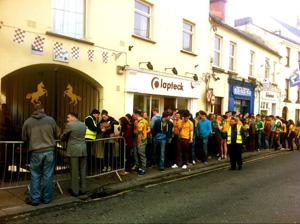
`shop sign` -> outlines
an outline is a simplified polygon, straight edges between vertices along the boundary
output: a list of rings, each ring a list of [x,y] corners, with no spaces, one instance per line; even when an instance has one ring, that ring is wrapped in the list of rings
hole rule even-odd
[[[177,96],[191,98],[200,98],[200,82],[196,82],[193,80],[188,78],[174,77],[166,76],[154,73],[149,73],[131,70],[130,69],[126,75],[126,85],[125,90],[128,92],[132,92],[157,95],[173,96]]]
[[[266,100],[272,101],[276,101],[278,98],[278,94],[277,92],[267,91],[263,91],[262,93],[261,91],[262,98]]]
[[[234,95],[245,96],[250,97],[252,96],[252,92],[249,88],[237,86],[234,86],[233,89],[233,93]]]

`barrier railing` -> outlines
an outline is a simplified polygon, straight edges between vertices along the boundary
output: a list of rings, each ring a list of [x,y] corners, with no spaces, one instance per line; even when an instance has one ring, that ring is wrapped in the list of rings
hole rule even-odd
[[[113,173],[115,173],[120,181],[123,181],[118,172],[125,169],[125,151],[126,143],[124,137],[113,137],[111,138],[103,138],[87,141],[87,150],[88,154],[87,159],[87,178],[92,178]],[[8,189],[28,186],[30,179],[30,153],[27,146],[25,145],[23,141],[0,141],[0,189]],[[70,179],[70,173],[69,158],[66,152],[66,142],[57,141],[55,159],[55,173],[54,180],[60,192],[63,193],[62,189],[60,186],[59,182]]]

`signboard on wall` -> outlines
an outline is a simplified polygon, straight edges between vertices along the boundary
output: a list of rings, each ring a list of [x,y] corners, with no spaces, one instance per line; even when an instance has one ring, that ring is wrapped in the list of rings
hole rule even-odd
[[[177,96],[189,98],[200,98],[200,82],[196,82],[192,79],[166,76],[162,75],[129,70],[126,76],[126,84],[125,88],[126,92],[132,92],[148,94],[156,95],[173,96]]]
[[[244,87],[238,86],[234,86],[233,89],[233,93],[234,95],[243,96],[250,97],[252,96],[252,92],[251,89]]]

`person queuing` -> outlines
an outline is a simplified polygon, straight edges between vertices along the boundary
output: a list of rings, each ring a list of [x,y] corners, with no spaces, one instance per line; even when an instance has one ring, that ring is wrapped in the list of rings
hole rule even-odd
[[[199,137],[200,141],[201,155],[202,153],[201,160],[204,164],[206,164],[208,163],[208,148],[207,150],[208,142],[208,137],[212,132],[212,125],[211,121],[207,119],[207,115],[204,111],[200,111],[200,116],[201,118],[198,123],[197,128],[197,136]]]
[[[43,203],[47,204],[51,202],[53,194],[53,179],[55,164],[54,149],[55,151],[56,142],[55,140],[58,136],[58,128],[56,123],[54,119],[45,113],[44,108],[42,104],[39,103],[34,105],[34,111],[31,116],[27,119],[25,121],[22,128],[22,137],[23,141],[29,145],[29,151],[31,152],[30,163],[30,171],[31,177],[30,182],[29,195],[26,199],[26,203],[31,205],[36,206],[43,202]]]
[[[86,176],[87,154],[86,145],[85,141],[86,127],[84,123],[78,120],[77,114],[71,112],[67,114],[67,122],[64,129],[61,139],[67,141],[67,155],[70,159],[71,177],[71,185],[69,191],[70,195],[77,197],[77,196],[86,194],[87,190],[86,181]]]
[[[227,142],[229,151],[230,161],[230,170],[236,170],[237,166],[240,171],[242,168],[242,154],[243,134],[243,130],[241,125],[237,123],[237,119],[235,117],[231,117],[230,122],[230,126],[227,133]]]

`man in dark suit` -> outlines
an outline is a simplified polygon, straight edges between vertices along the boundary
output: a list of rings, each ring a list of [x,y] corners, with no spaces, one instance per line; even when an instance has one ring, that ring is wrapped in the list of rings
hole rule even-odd
[[[76,114],[70,112],[67,116],[67,123],[64,130],[62,137],[63,140],[67,140],[67,154],[70,158],[71,172],[71,184],[70,193],[74,196],[78,196],[81,194],[85,194],[87,190],[86,187],[86,174],[87,154],[86,145],[85,141],[86,127],[84,123],[78,120]],[[78,180],[78,176],[80,177]]]

